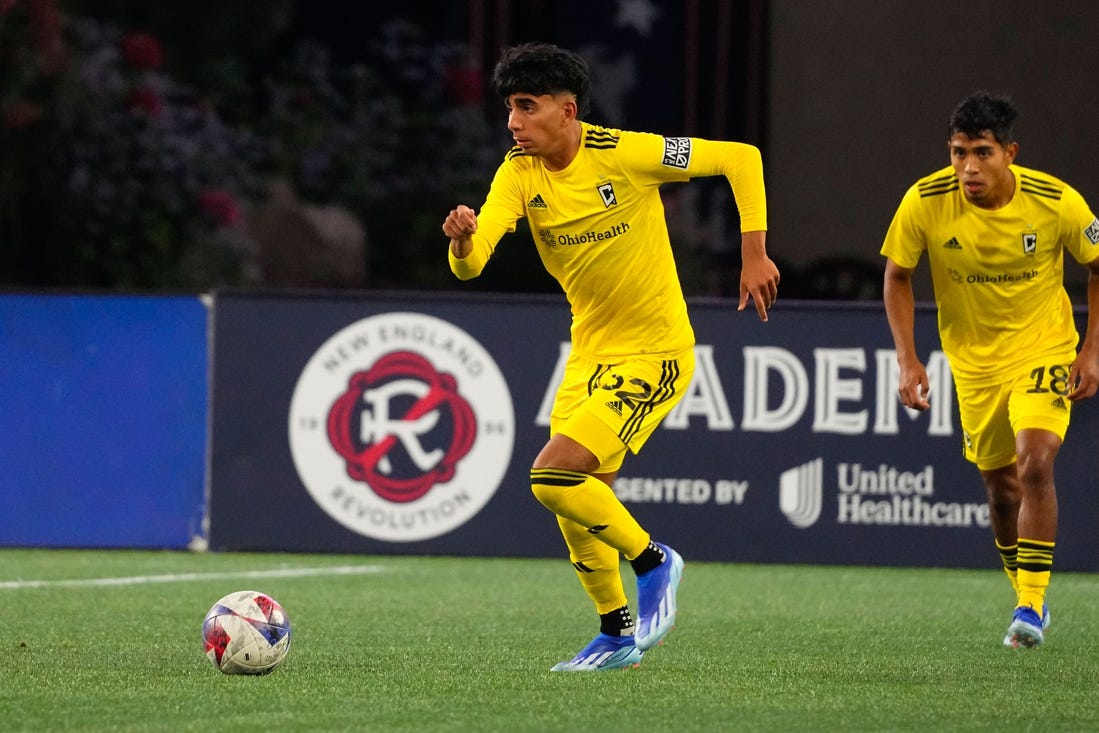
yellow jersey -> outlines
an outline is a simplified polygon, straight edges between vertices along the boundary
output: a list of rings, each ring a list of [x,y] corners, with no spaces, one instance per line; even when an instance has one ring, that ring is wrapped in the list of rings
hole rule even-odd
[[[1005,373],[1018,369],[1029,358],[1076,348],[1079,338],[1073,318],[1072,305],[1063,284],[1064,251],[1083,264],[1099,256],[1099,223],[1080,194],[1061,180],[1033,169],[1010,165],[1016,184],[1012,201],[998,210],[986,210],[967,201],[952,167],[947,167],[917,181],[905,194],[887,232],[881,253],[902,267],[915,268],[923,252],[927,252],[936,303],[941,344],[956,379],[972,386],[995,384]]]
[[[760,150],[750,144],[626,131],[583,123],[580,150],[568,167],[560,171],[548,171],[538,157],[525,154],[519,146],[510,150],[496,173],[479,215],[471,253],[461,260],[449,253],[451,270],[461,279],[469,279],[481,273],[503,235],[514,230],[519,218],[525,216],[544,267],[560,283],[572,310],[571,338],[574,351],[591,361],[607,363],[632,355],[671,355],[694,345],[694,335],[677,274],[659,190],[661,183],[686,181],[693,177],[724,175],[730,183],[741,216],[741,231],[766,230],[766,203]]]

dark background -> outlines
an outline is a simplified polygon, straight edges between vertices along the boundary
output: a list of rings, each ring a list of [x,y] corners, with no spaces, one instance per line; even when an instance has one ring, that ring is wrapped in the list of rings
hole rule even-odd
[[[377,8],[348,2],[201,0],[183,5],[127,0],[0,0],[0,287],[21,289],[198,290],[228,286],[446,290],[459,287],[447,270],[440,221],[457,202],[478,206],[509,142],[502,108],[485,83],[501,47],[526,40],[547,40],[582,52],[591,64],[596,97],[591,122],[654,132],[749,141],[763,148],[770,206],[769,250],[782,269],[784,298],[860,299],[880,298],[880,242],[900,196],[915,179],[947,163],[944,126],[952,106],[968,93],[983,88],[1011,93],[1021,105],[1019,162],[1063,178],[1095,200],[1098,47],[1092,38],[1099,6],[1077,0],[1054,3],[845,0],[830,4],[787,0],[617,0],[613,2],[477,0],[442,3],[410,0]],[[734,296],[739,266],[738,221],[724,181],[712,179],[665,187],[663,195],[687,295]],[[485,275],[462,289],[556,292],[523,230],[502,247]],[[1070,290],[1083,293],[1083,270],[1067,263]]]

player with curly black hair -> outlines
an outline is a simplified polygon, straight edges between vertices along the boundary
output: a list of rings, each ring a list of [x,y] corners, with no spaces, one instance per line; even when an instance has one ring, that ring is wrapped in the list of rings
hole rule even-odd
[[[682,396],[693,374],[695,339],[677,274],[659,189],[663,183],[703,176],[725,175],[733,191],[741,219],[743,268],[741,273],[739,310],[752,300],[762,321],[777,295],[779,272],[765,251],[766,201],[760,152],[754,145],[610,129],[586,122],[591,87],[587,63],[579,55],[549,44],[531,43],[505,49],[494,71],[493,84],[508,108],[508,127],[516,143],[499,167],[479,213],[462,204],[448,214],[442,228],[449,241],[450,268],[462,280],[479,275],[502,238],[525,216],[546,270],[560,282],[572,309],[571,350],[551,414],[550,439],[535,459],[530,474],[533,494],[555,514],[573,565],[600,618],[600,632],[576,656],[553,667],[553,671],[593,671],[633,666],[670,631],[677,613],[676,594],[684,563],[669,545],[654,541],[610,488],[628,450],[637,453]],[[619,569],[624,556],[637,576],[638,617],[635,629]]]

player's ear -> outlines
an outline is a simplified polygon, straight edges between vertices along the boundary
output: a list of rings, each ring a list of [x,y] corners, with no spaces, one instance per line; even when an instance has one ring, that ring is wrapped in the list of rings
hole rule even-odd
[[[1019,147],[1017,140],[1004,145],[1004,149],[1008,164],[1012,163],[1017,155]]]
[[[577,119],[578,113],[578,107],[574,96],[569,95],[564,98],[562,104],[563,118],[565,122]]]

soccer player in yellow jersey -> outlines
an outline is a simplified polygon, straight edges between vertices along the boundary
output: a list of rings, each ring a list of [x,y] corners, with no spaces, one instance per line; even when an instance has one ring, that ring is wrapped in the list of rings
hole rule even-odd
[[[914,297],[910,279],[923,252],[927,253],[938,312],[938,332],[956,384],[966,459],[976,464],[985,484],[995,542],[1016,594],[1015,610],[1003,643],[1012,648],[1042,645],[1050,617],[1045,598],[1053,562],[1057,519],[1054,462],[1068,428],[1071,404],[1095,395],[1099,379],[1099,223],[1077,190],[1050,175],[1014,164],[1019,147],[1012,134],[1017,111],[1011,99],[982,92],[969,96],[952,111],[948,134],[951,165],[920,180],[905,193],[880,250],[886,257],[884,302],[899,364],[899,397],[906,406],[920,410],[929,408],[929,380],[914,343]],[[1087,292],[1088,322],[1080,350],[1070,301],[1063,285],[1064,252],[1089,269]]]
[[[449,263],[456,276],[466,280],[480,274],[501,238],[526,216],[543,264],[561,285],[572,309],[571,350],[551,414],[550,439],[535,459],[530,473],[533,493],[556,517],[573,565],[600,618],[600,632],[576,656],[551,668],[555,671],[594,671],[634,666],[673,626],[683,559],[668,545],[653,541],[610,488],[628,449],[636,453],[680,398],[692,377],[694,336],[679,283],[659,192],[660,183],[724,174],[731,185],[741,217],[743,270],[741,275],[739,310],[751,299],[762,321],[777,295],[779,272],[765,250],[766,206],[761,156],[753,145],[607,129],[583,121],[589,109],[591,88],[587,63],[578,55],[549,44],[532,43],[505,49],[493,73],[493,85],[508,109],[508,127],[516,143],[499,168],[479,213],[462,204],[449,213],[441,229],[450,240]],[[638,616],[635,628],[620,574],[621,557],[629,561],[637,578]]]

